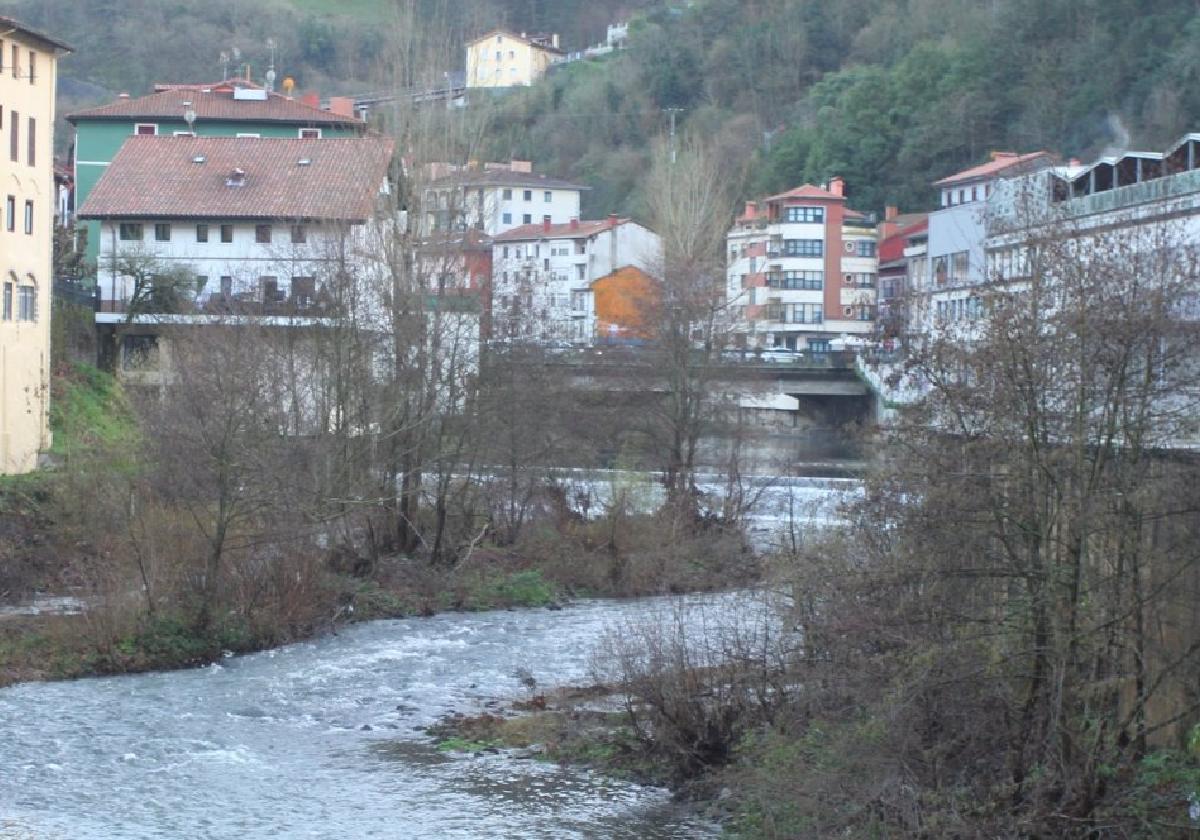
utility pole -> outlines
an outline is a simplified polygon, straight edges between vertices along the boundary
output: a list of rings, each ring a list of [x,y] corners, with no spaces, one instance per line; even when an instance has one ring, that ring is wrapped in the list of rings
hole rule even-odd
[[[676,140],[677,136],[676,127],[676,115],[683,110],[679,108],[667,108],[666,110],[670,118],[670,161],[673,166],[677,158],[677,149]]]

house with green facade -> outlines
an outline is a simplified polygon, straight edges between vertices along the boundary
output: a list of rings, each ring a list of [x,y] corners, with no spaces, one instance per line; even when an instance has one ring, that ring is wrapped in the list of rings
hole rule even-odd
[[[74,161],[75,207],[81,207],[126,140],[137,135],[309,138],[339,138],[359,136],[368,132],[366,123],[354,116],[352,106],[323,111],[313,100],[305,101],[269,91],[244,80],[230,80],[216,84],[160,85],[150,95],[134,98],[124,95],[111,103],[67,115],[67,119],[75,128]],[[99,222],[88,221],[86,257],[94,263],[99,252]],[[343,105],[350,101],[336,98],[333,102]]]

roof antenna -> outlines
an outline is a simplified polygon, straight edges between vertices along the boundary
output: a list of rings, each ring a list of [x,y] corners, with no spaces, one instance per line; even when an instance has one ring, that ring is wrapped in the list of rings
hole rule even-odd
[[[229,78],[228,73],[228,68],[231,58],[229,51],[221,51],[219,55],[219,62],[222,68],[222,73],[221,80],[225,81]]]

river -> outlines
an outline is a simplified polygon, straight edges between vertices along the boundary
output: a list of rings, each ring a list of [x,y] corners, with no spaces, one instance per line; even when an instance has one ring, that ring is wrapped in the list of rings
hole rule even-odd
[[[166,838],[621,838],[648,840],[717,836],[717,829],[671,802],[667,792],[611,780],[590,772],[502,755],[473,756],[440,753],[419,729],[452,711],[475,712],[489,699],[525,695],[513,672],[527,667],[542,686],[586,681],[594,643],[607,627],[670,608],[674,600],[580,602],[560,611],[537,610],[441,615],[434,618],[376,622],[350,627],[333,636],[187,671],[16,686],[0,691],[0,839]],[[688,598],[704,611],[728,610],[730,595]]]

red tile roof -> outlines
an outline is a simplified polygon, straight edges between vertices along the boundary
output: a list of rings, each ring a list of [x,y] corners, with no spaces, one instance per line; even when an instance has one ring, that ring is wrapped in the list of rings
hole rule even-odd
[[[524,225],[495,236],[493,241],[518,241],[557,238],[586,238],[632,220],[628,219],[607,220],[581,221],[576,223],[554,224],[549,225],[541,224]]]
[[[845,196],[839,195],[832,192],[810,184],[806,184],[783,193],[767,197],[764,201],[778,201],[795,198],[800,199],[820,199],[842,201],[846,200]]]
[[[997,176],[1011,169],[1023,169],[1038,163],[1051,164],[1053,157],[1049,152],[1041,151],[1031,153],[1021,154],[1009,152],[993,152],[989,161],[946,177],[934,182],[934,186],[944,186]]]
[[[121,218],[298,219],[364,221],[372,215],[392,157],[393,143],[390,138],[372,137],[313,139],[149,136],[131,136],[123,145],[77,214],[82,218]],[[236,168],[244,171],[244,186],[230,186],[226,183]]]
[[[186,107],[183,103],[189,101],[199,123],[209,120],[221,120],[290,123],[300,125],[339,125],[365,128],[365,123],[358,119],[337,114],[319,109],[277,93],[269,93],[265,100],[235,100],[232,90],[216,90],[198,85],[194,87],[179,86],[136,98],[120,99],[105,105],[69,114],[66,119],[74,124],[80,120],[152,120],[165,119],[182,121]]]

